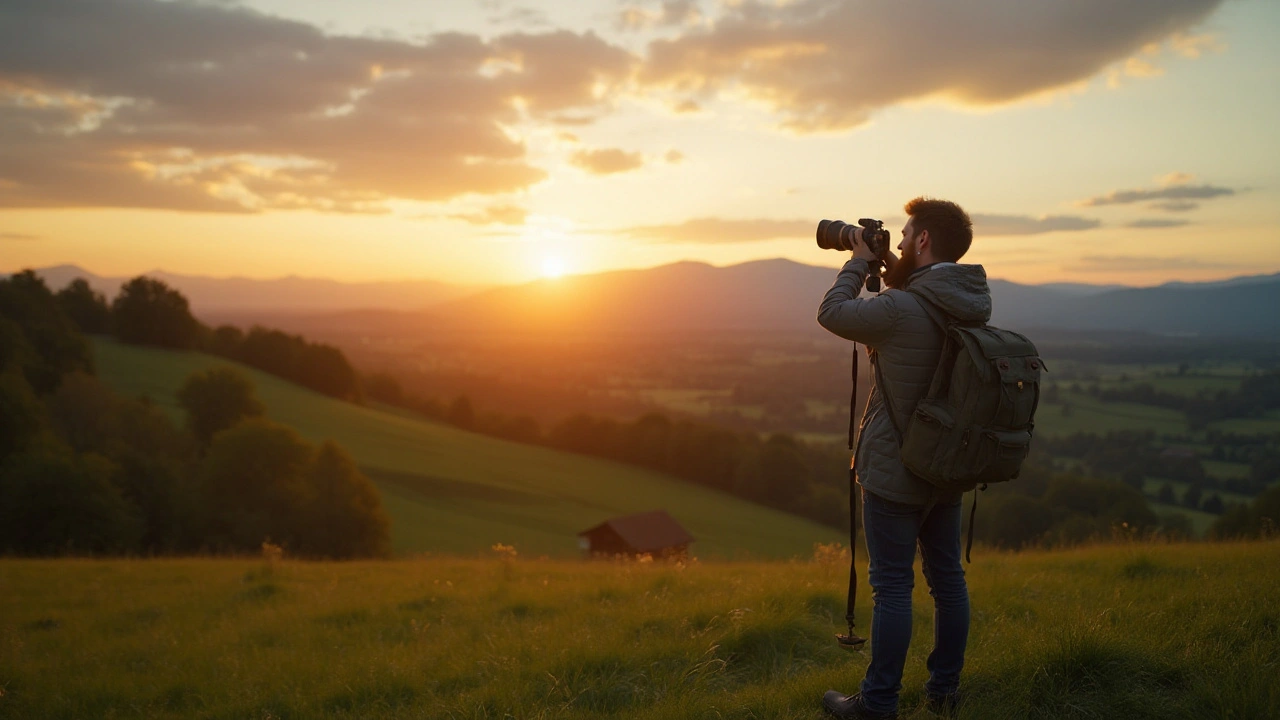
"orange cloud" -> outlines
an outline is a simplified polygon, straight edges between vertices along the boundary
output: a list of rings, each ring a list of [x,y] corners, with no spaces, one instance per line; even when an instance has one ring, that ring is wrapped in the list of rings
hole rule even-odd
[[[547,173],[529,162],[524,143],[505,129],[527,117],[546,119],[563,112],[588,113],[609,109],[609,88],[631,76],[633,57],[593,35],[563,31],[501,35],[490,40],[458,33],[440,33],[419,44],[383,39],[331,36],[312,26],[225,5],[129,0],[62,0],[0,7],[0,193],[0,207],[146,207],[196,211],[249,212],[279,208],[305,208],[338,212],[379,212],[393,198],[438,202],[466,194],[492,195],[521,190],[543,179]]]
[[[637,152],[630,152],[615,148],[584,150],[573,153],[570,158],[570,163],[575,166],[597,175],[606,175],[626,172],[640,168],[644,163],[643,156]]]

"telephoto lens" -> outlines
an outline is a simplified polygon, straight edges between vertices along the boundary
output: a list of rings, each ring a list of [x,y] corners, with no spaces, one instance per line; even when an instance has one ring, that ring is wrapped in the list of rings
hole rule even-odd
[[[817,245],[823,249],[851,251],[855,244],[855,235],[856,227],[838,220],[829,220],[823,219],[818,225],[816,235]]]

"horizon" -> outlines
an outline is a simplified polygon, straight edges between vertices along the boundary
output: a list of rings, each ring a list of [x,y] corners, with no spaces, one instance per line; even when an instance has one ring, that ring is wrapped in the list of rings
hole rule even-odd
[[[102,279],[129,279],[141,276],[165,275],[190,279],[218,281],[244,281],[265,283],[290,280],[322,282],[331,282],[343,285],[434,283],[461,290],[465,289],[477,293],[541,282],[554,282],[622,272],[645,272],[683,264],[701,265],[714,269],[725,270],[746,265],[781,261],[812,268],[832,270],[834,278],[842,263],[829,266],[812,264],[785,257],[766,257],[746,260],[732,264],[720,265],[697,259],[684,259],[651,266],[606,269],[592,272],[566,273],[552,277],[541,276],[504,283],[484,284],[456,283],[429,277],[399,277],[364,280],[346,280],[333,277],[294,274],[261,276],[235,275],[210,275],[155,268],[146,271],[115,274],[98,273],[75,262],[65,262],[39,267],[24,267],[0,272],[0,276],[7,277],[29,269],[39,274],[56,270],[74,270]],[[1004,282],[1031,287],[1046,287],[1061,285],[1114,289],[1149,289],[1173,285],[1207,285],[1280,276],[1280,271],[1243,274],[1197,280],[1174,278],[1149,284],[1099,283],[1054,280],[1033,283],[995,276],[988,277],[988,282]]]
[[[905,200],[924,194],[959,201],[976,222],[972,261],[1018,284],[1072,283],[1150,287],[1173,282],[1206,282],[1280,271],[1280,174],[1271,159],[1280,156],[1280,51],[1271,40],[1280,28],[1280,6],[1261,0],[1073,4],[1071,13],[991,0],[955,8],[940,0],[928,11],[826,0],[781,3],[629,0],[606,8],[540,0],[434,6],[258,0],[225,3],[61,0],[0,10],[0,127],[0,255],[17,268],[76,264],[107,276],[129,275],[142,267],[201,277],[324,278],[348,283],[426,281],[485,287],[694,261],[722,268],[776,257],[819,267],[838,262],[812,243],[820,218],[880,217],[897,236]]]

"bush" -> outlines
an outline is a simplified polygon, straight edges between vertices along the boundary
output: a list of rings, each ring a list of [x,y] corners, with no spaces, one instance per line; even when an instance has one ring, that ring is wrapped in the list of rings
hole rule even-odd
[[[42,443],[8,459],[0,469],[0,548],[18,553],[46,555],[69,553],[126,553],[136,550],[142,533],[142,523],[138,509],[125,499],[111,481],[118,468],[100,455],[75,453],[68,448],[50,443]]]
[[[334,558],[386,556],[389,552],[389,523],[375,485],[358,470],[348,454],[332,442],[325,442],[318,451],[287,427],[259,419],[251,419],[215,435],[203,465],[201,497],[207,516],[207,541],[215,550],[256,551],[266,539],[289,549],[291,553],[306,556]]]
[[[307,473],[309,500],[305,513],[306,527],[302,530],[297,551],[306,555],[334,559],[357,557],[382,557],[390,554],[389,520],[383,508],[378,491],[371,481],[357,469],[351,457],[331,440],[321,445]]]
[[[202,535],[215,550],[250,551],[258,549],[266,539],[295,550],[297,546],[300,509],[307,503],[305,473],[311,461],[312,449],[293,429],[261,419],[251,419],[214,435],[203,463],[200,481],[202,504],[206,512],[207,531]]]
[[[185,411],[187,427],[202,448],[207,447],[215,434],[234,426],[243,419],[261,416],[265,408],[256,397],[252,382],[236,369],[229,367],[217,367],[190,375],[179,390],[177,396],[179,403]]]

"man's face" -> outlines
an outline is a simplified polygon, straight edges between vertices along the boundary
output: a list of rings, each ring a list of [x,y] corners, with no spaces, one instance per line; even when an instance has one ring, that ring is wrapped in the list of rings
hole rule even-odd
[[[900,252],[900,256],[904,257],[915,254],[915,244],[916,238],[913,223],[913,217],[908,219],[902,230],[902,239],[897,247]]]

